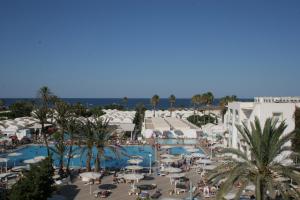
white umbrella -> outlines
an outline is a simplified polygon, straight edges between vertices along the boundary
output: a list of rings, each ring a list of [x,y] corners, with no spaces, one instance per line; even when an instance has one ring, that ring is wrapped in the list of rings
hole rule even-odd
[[[172,174],[168,174],[167,177],[172,178],[179,178],[184,177],[187,175],[184,173],[170,173]]]
[[[123,178],[127,180],[130,180],[137,181],[144,178],[145,177],[141,174],[124,174]]]
[[[191,149],[186,149],[187,152],[194,153],[199,151],[199,149],[195,149],[189,148]]]
[[[162,159],[161,162],[166,163],[171,163],[176,162],[180,160],[179,158],[164,158],[166,159]]]
[[[211,160],[207,159],[199,159],[201,160],[197,160],[196,163],[201,164],[210,164],[213,162]]]
[[[193,157],[202,158],[206,158],[206,155],[201,153],[192,153],[191,156]]]
[[[214,165],[207,165],[200,167],[204,170],[213,170],[218,166]]]
[[[165,145],[160,147],[162,149],[169,149],[174,147],[169,145]]]
[[[22,155],[22,153],[16,152],[12,152],[14,153],[9,153],[8,156],[10,157],[14,157]]]
[[[163,154],[159,156],[162,158],[173,158],[174,156],[175,155],[167,154]]]
[[[21,155],[23,154],[18,152],[14,152],[7,155],[10,157],[16,157]],[[16,161],[14,158],[14,167],[15,165],[15,161]]]
[[[143,168],[143,167],[138,165],[131,165],[124,167],[129,170],[135,170],[133,171],[138,170],[144,169]]]
[[[7,158],[0,158],[0,163],[3,162],[1,163],[8,162],[9,159]]]
[[[43,156],[37,156],[33,158],[35,159],[33,160],[41,161],[45,159],[47,157]]]
[[[0,179],[4,178],[13,174],[15,174],[10,172],[8,173],[1,173],[0,175]]]
[[[27,164],[32,164],[40,162],[40,160],[32,159],[29,159],[22,161]]]
[[[95,172],[85,172],[80,174],[79,174],[81,178],[86,180],[91,179],[96,179],[101,177],[101,173]]]
[[[25,170],[29,170],[29,167],[27,166],[15,166],[17,167],[13,167],[12,170],[12,171],[16,171],[16,172]]]
[[[139,164],[140,163],[144,161],[140,159],[129,159],[127,162],[131,164]]]
[[[168,167],[167,167],[162,170],[162,171],[170,173],[178,173],[182,171],[180,168]]]

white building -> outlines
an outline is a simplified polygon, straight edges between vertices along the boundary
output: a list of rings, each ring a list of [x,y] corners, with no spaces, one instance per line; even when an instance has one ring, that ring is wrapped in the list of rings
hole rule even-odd
[[[145,118],[142,129],[142,135],[146,138],[152,138],[150,137],[157,136],[163,138],[197,138],[198,133],[196,133],[200,131],[200,128],[194,125],[187,121],[188,120],[172,117],[164,117],[166,118],[158,117],[152,117],[148,118]]]
[[[255,121],[254,120],[257,116],[263,128],[265,122],[267,118],[273,117],[279,119],[279,123],[284,120],[287,126],[285,133],[288,133],[293,131],[295,127],[294,118],[293,118],[296,106],[300,108],[300,97],[255,97],[253,102],[233,102],[228,104],[228,109],[225,115],[224,120],[224,124],[227,130],[224,141],[226,146],[236,148],[248,152],[248,148],[246,144],[243,140],[236,127],[238,125],[242,125],[244,122],[250,130],[250,123]]]

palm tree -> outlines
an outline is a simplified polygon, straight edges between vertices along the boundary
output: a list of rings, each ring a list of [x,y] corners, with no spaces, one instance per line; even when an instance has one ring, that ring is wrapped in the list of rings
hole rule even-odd
[[[70,161],[73,156],[73,151],[74,151],[73,147],[75,139],[77,139],[81,131],[81,128],[82,124],[77,118],[73,117],[71,117],[68,121],[66,125],[66,133],[68,134],[70,143],[67,155],[67,163],[66,168],[68,175],[70,171],[69,172]]]
[[[41,133],[43,137],[43,139],[47,149],[47,153],[49,157],[50,156],[50,152],[48,142],[47,135],[45,127],[45,124],[48,123],[47,119],[50,114],[51,114],[51,110],[49,108],[50,103],[55,99],[53,94],[50,89],[46,86],[44,86],[40,88],[37,93],[37,97],[40,103],[41,104],[36,105],[34,110],[33,113],[33,117],[39,120],[39,122],[41,125]]]
[[[160,100],[160,97],[156,94],[151,98],[151,102],[150,100],[152,107],[153,105],[153,110],[154,112],[153,117],[155,117],[155,111],[158,104]]]
[[[227,109],[226,105],[227,106],[229,102],[237,101],[237,96],[235,95],[231,95],[233,96],[226,96],[221,98],[219,104],[222,108],[222,120],[224,123],[224,116],[227,110]]]
[[[175,104],[176,100],[176,99],[175,95],[171,94],[173,95],[170,95],[168,99],[170,104],[170,115],[172,118],[173,105]]]
[[[85,120],[87,121],[83,124],[82,129],[83,127],[81,138],[83,139],[80,141],[84,141],[85,145],[82,149],[82,154],[86,151],[87,151],[86,158],[86,167],[87,171],[91,171],[91,163],[93,155],[94,139],[94,134],[93,123],[88,119]]]
[[[223,164],[216,169],[210,176],[209,179],[214,184],[222,179],[226,181],[220,185],[220,189],[217,194],[217,199],[221,199],[232,189],[235,184],[239,183],[241,187],[238,188],[236,192],[236,199],[238,199],[247,185],[254,184],[256,200],[266,200],[268,196],[274,199],[276,195],[276,190],[282,195],[283,199],[287,199],[291,196],[296,199],[300,198],[300,193],[295,190],[290,184],[282,181],[280,177],[292,179],[294,181],[299,185],[300,183],[300,178],[299,169],[296,168],[290,165],[284,164],[290,158],[284,155],[291,151],[291,147],[286,145],[294,135],[294,132],[286,134],[283,133],[287,126],[286,126],[285,122],[278,123],[278,120],[273,120],[270,118],[265,121],[264,127],[261,127],[259,120],[256,117],[254,123],[251,123],[251,132],[245,124],[237,127],[243,139],[248,146],[251,154],[251,158],[248,157],[246,153],[236,149],[224,149],[222,153],[230,153],[235,156],[227,164]]]
[[[64,156],[67,149],[67,147],[65,143],[65,134],[67,130],[68,119],[69,120],[71,116],[71,107],[66,103],[60,100],[55,103],[54,111],[55,111],[54,117],[56,126],[58,129],[54,136],[55,142],[54,148],[51,148],[53,152],[54,152],[58,155],[59,159],[59,170],[60,174],[63,174],[64,160]]]
[[[45,124],[48,123],[47,120],[48,115],[49,111],[47,108],[43,107],[35,107],[34,111],[32,113],[33,117],[38,120],[41,125],[41,133],[43,137],[44,142],[47,149],[47,155],[50,156],[50,152],[48,142],[47,133],[45,128]]]
[[[95,145],[97,149],[97,154],[95,160],[95,170],[96,172],[100,171],[100,158],[104,158],[106,159],[108,158],[104,155],[105,151],[105,148],[109,148],[116,156],[118,152],[118,149],[119,151],[120,147],[114,145],[110,145],[109,140],[111,140],[113,135],[112,131],[114,130],[109,127],[109,120],[107,120],[103,121],[103,120],[98,118],[97,120],[96,118],[93,124],[94,126],[94,135]]]
[[[192,101],[194,108],[194,122],[196,119],[196,109],[198,113],[199,107],[201,104],[203,99],[201,94],[197,94],[192,97]]]
[[[124,96],[126,97],[123,97],[123,101],[122,99],[124,105],[124,109],[127,110],[128,108],[128,97]]]

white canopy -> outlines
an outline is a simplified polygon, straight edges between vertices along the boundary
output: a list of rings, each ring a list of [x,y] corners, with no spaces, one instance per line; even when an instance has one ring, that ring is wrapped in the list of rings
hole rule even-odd
[[[174,158],[174,155],[168,154],[161,154],[160,157],[165,158]]]
[[[201,160],[197,160],[196,163],[203,164],[210,164],[213,162],[211,160],[207,159],[199,159]]]
[[[200,153],[192,153],[191,156],[194,157],[201,158],[205,158],[208,157],[204,154]]]
[[[170,173],[172,174],[168,174],[167,177],[172,178],[179,178],[184,177],[187,175],[184,173]]]
[[[139,164],[140,163],[144,161],[141,159],[129,159],[127,162],[131,164]]]
[[[162,170],[162,171],[170,173],[178,173],[182,171],[180,168],[168,167],[167,167]]]
[[[207,165],[200,167],[204,170],[213,170],[218,166],[214,165]]]
[[[96,179],[101,177],[101,173],[95,172],[86,172],[79,174],[81,178],[86,179]]]
[[[3,163],[4,162],[8,162],[9,159],[7,158],[0,158],[0,164],[2,162]]]
[[[145,177],[141,174],[124,174],[123,178],[127,180],[135,180],[133,181],[139,180],[144,178]]]
[[[190,148],[185,150],[188,152],[193,153],[200,151],[199,150],[199,149],[192,148],[194,149]]]
[[[176,162],[180,160],[179,158],[164,158],[166,159],[162,159],[161,162],[166,163],[171,163]]]
[[[129,170],[139,170],[143,169],[143,167],[138,165],[131,165],[124,167]]]
[[[14,153],[9,153],[8,156],[10,157],[14,157],[22,155],[22,153],[16,152],[12,152]]]

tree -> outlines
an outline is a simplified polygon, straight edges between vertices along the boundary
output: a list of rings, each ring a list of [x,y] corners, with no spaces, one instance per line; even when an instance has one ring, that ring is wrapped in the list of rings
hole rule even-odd
[[[170,95],[168,99],[170,104],[170,115],[172,118],[173,105],[175,104],[176,100],[176,99],[175,95],[171,94],[173,95]]]
[[[18,101],[9,106],[11,113],[10,113],[13,118],[23,117],[30,116],[33,109],[33,103],[29,101]]]
[[[54,109],[55,113],[54,117],[56,126],[58,131],[54,134],[53,133],[53,138],[55,142],[54,147],[50,149],[59,156],[59,173],[62,177],[63,176],[64,172],[63,170],[64,166],[64,157],[66,150],[67,152],[67,147],[65,143],[65,134],[67,130],[68,122],[71,116],[71,107],[66,103],[61,100],[60,100],[55,103],[55,105]]]
[[[294,151],[298,153],[300,153],[300,108],[296,106],[294,115],[295,127],[295,135],[292,141],[292,146]]]
[[[274,199],[276,195],[276,190],[282,195],[283,199],[288,199],[292,196],[296,199],[300,198],[299,193],[289,184],[278,179],[279,177],[288,178],[300,184],[300,177],[298,169],[292,166],[283,163],[290,159],[283,156],[279,159],[281,155],[291,152],[291,147],[285,145],[294,137],[294,132],[286,134],[283,133],[287,126],[286,126],[285,122],[278,123],[278,121],[270,118],[266,120],[263,127],[261,127],[260,122],[256,117],[254,123],[251,123],[251,131],[245,124],[237,127],[243,139],[248,146],[251,154],[251,160],[247,154],[237,149],[224,149],[222,153],[230,153],[235,156],[226,164],[222,164],[210,175],[209,179],[214,184],[218,182],[222,179],[225,179],[225,182],[221,184],[220,189],[217,194],[217,199],[221,199],[233,188],[235,184],[239,183],[240,185],[236,193],[236,199],[239,199],[240,196],[245,187],[251,183],[255,185],[255,196],[256,200],[266,200],[268,196]]]
[[[93,126],[94,131],[94,135],[95,147],[97,148],[97,152],[95,160],[95,170],[96,172],[100,171],[101,166],[100,159],[100,158],[111,159],[106,156],[105,155],[105,148],[109,148],[115,155],[118,155],[118,153],[121,148],[120,146],[112,145],[109,142],[109,140],[111,140],[113,136],[113,129],[109,127],[109,120],[102,121],[104,120],[98,118],[96,119],[94,119]]]
[[[155,111],[158,104],[160,100],[160,98],[156,93],[151,99],[151,101],[150,102],[153,108],[154,113],[153,115],[155,118]]]
[[[70,161],[73,156],[73,151],[74,151],[73,147],[75,139],[78,139],[81,132],[82,126],[81,128],[82,124],[76,117],[71,117],[68,121],[66,125],[66,133],[69,137],[70,144],[69,145],[67,156],[67,161],[66,170],[68,175],[70,173],[69,169],[70,163]]]
[[[45,128],[45,124],[50,122],[47,121],[49,115],[52,115],[52,113],[50,109],[49,108],[51,104],[57,100],[57,97],[53,95],[51,91],[47,86],[43,86],[38,90],[37,95],[38,101],[36,105],[35,106],[33,113],[33,117],[34,117],[39,120],[39,122],[41,125],[41,134],[43,135],[43,139],[47,148],[47,152],[49,157],[50,155],[50,151],[48,143],[47,133]]]
[[[5,104],[4,100],[0,99],[0,111],[4,109]]]
[[[224,116],[227,110],[227,106],[229,102],[237,101],[237,96],[235,95],[231,95],[233,96],[226,96],[221,98],[219,104],[222,108],[222,121],[224,121]]]
[[[144,105],[145,104],[139,103],[136,107],[135,112],[136,110],[135,116],[133,120],[133,122],[135,125],[134,131],[135,135],[138,133],[140,133],[142,129],[142,127],[144,116],[146,109]],[[135,136],[134,137],[135,139]]]
[[[54,174],[54,170],[52,166],[52,161],[49,157],[44,160],[36,164],[32,164],[29,172],[25,172],[23,177],[15,184],[13,185],[9,195],[9,199],[12,200],[47,200],[47,198],[51,196],[53,191],[54,191],[53,184],[54,182],[52,177]]]
[[[123,100],[122,100],[125,110],[128,110],[128,97],[124,96],[126,97],[123,97]]]
[[[82,130],[81,141],[85,143],[85,144],[82,148],[82,154],[86,152],[87,152],[86,157],[86,167],[87,171],[91,171],[91,164],[93,152],[94,142],[94,136],[93,123],[88,119],[86,119],[86,120],[82,126],[83,132]]]

